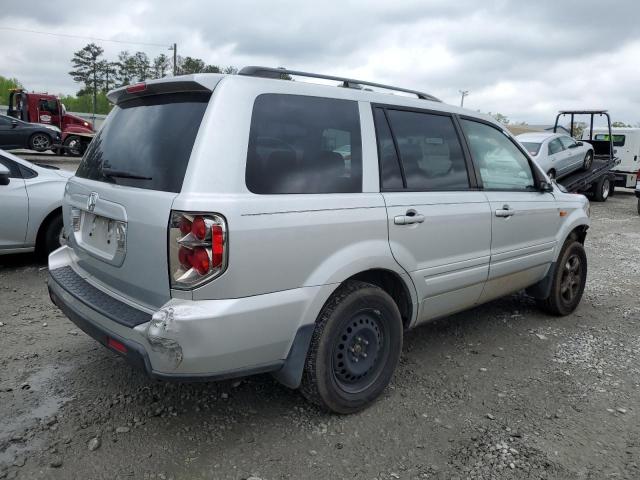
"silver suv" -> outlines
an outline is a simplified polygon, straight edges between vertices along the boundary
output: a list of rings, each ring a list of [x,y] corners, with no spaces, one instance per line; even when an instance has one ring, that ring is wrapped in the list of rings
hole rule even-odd
[[[586,197],[560,192],[505,129],[490,117],[448,105],[427,94],[361,81],[249,66],[236,75],[201,74],[151,81],[112,91],[108,97],[116,106],[88,149],[75,176],[67,182],[63,209],[67,243],[49,257],[51,299],[81,329],[155,378],[191,380],[218,379],[267,372],[323,408],[344,414],[362,409],[382,393],[398,365],[404,332],[422,323],[460,311],[525,288],[552,315],[571,314],[582,297],[588,265],[583,246],[589,222]],[[329,79],[332,85],[290,80],[294,76]]]

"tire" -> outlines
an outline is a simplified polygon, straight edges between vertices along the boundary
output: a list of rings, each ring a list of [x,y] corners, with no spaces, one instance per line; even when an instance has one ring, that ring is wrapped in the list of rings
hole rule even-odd
[[[585,171],[589,171],[593,163],[593,152],[589,150],[585,156],[582,168]]]
[[[391,297],[382,289],[374,285],[359,281],[349,281],[334,292],[319,314],[305,363],[300,391],[307,400],[325,410],[341,414],[347,414],[359,411],[371,404],[387,387],[398,364],[402,348],[403,325],[399,309]]]
[[[51,143],[51,138],[47,133],[37,132],[32,135],[29,139],[28,145],[30,149],[39,152],[43,152],[47,150],[51,147],[52,141]]]
[[[65,153],[70,156],[77,157],[82,156],[82,152],[81,141],[80,137],[74,136],[73,135],[66,138],[63,144],[65,148],[64,149]]]
[[[573,312],[577,307],[582,297],[586,283],[587,273],[587,258],[583,245],[579,242],[572,239],[568,239],[563,247],[555,267],[550,294],[546,299],[538,300],[539,306],[546,312],[556,316],[565,316]]]
[[[593,186],[593,200],[597,202],[605,202],[609,196],[611,189],[611,181],[609,177],[605,175]]]
[[[42,257],[46,257],[53,251],[60,247],[65,242],[62,236],[63,224],[63,219],[61,214],[58,214],[49,219],[49,220],[43,231],[40,253]]]

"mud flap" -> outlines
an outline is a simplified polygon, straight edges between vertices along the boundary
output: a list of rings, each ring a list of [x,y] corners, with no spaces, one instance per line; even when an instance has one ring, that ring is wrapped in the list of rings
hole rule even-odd
[[[279,382],[285,386],[294,389],[298,388],[300,385],[307,354],[315,327],[315,323],[302,326],[298,329],[286,360],[282,368],[277,371],[272,373],[272,376]]]
[[[558,262],[553,262],[550,266],[548,272],[542,280],[535,284],[525,290],[528,295],[534,298],[539,299],[544,299],[548,298],[550,294],[554,276],[556,269],[556,263]]]

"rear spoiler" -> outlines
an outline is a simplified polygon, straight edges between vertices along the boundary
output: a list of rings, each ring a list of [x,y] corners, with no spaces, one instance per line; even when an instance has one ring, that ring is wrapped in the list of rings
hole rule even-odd
[[[220,74],[194,74],[189,75],[151,80],[122,87],[110,91],[107,95],[108,100],[116,105],[131,99],[152,95],[187,92],[211,92],[224,76]]]

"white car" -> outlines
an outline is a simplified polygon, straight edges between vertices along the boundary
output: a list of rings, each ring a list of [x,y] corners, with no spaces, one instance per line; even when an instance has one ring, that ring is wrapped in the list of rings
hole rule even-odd
[[[558,179],[580,169],[589,170],[593,162],[594,154],[593,146],[587,142],[577,141],[568,135],[545,132],[531,132],[516,136],[517,140],[521,143],[542,169],[546,172],[549,177]]]
[[[38,250],[39,253],[47,254],[60,246],[63,241],[63,224],[61,208],[66,181],[74,174],[51,166],[36,165],[0,149],[0,202],[2,214],[0,216],[0,255]]]

